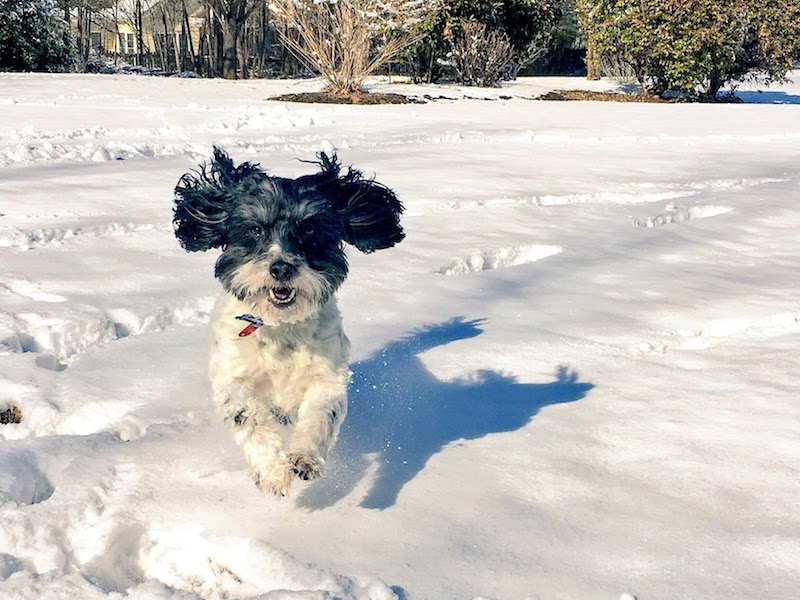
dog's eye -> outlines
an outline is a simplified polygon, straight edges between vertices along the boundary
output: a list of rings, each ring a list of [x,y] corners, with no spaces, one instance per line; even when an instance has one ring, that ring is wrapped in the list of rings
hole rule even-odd
[[[301,230],[304,236],[310,236],[314,234],[315,232],[315,228],[313,223],[307,222],[302,225]]]
[[[250,228],[250,234],[254,236],[255,237],[262,237],[264,233],[264,229],[259,225],[255,225]]]

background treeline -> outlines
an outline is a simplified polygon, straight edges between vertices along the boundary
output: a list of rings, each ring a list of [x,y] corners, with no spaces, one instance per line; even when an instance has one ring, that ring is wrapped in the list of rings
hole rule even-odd
[[[337,78],[348,61],[359,59],[361,70],[408,75],[416,82],[454,81],[469,85],[492,86],[522,74],[585,74],[592,78],[606,75],[639,83],[643,93],[714,97],[725,84],[746,79],[781,80],[797,58],[800,45],[800,0],[338,0],[284,0],[270,3],[263,0],[0,0],[0,70],[64,71],[113,70],[123,64],[160,73],[190,72],[208,78],[291,77],[337,71]],[[111,47],[99,42],[101,34],[115,42]],[[328,31],[315,43],[314,28],[324,32]],[[358,45],[359,56],[353,57],[352,45]]]

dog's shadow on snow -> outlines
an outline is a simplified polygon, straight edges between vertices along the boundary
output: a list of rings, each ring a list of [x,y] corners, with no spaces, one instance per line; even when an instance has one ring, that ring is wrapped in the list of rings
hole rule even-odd
[[[419,359],[420,354],[433,348],[480,335],[482,321],[456,318],[418,331],[402,339],[390,343],[366,360],[351,365],[353,376],[349,391],[349,410],[334,453],[331,457],[324,477],[303,490],[297,501],[299,506],[314,510],[331,506],[352,492],[373,466],[378,465],[374,479],[360,506],[372,509],[384,509],[393,505],[403,487],[419,473],[432,456],[454,441],[478,439],[489,434],[514,431],[524,426],[545,406],[579,400],[594,386],[588,383],[579,383],[577,374],[561,366],[555,380],[546,384],[520,384],[512,376],[488,370],[477,371],[467,380],[443,381],[434,376]]]

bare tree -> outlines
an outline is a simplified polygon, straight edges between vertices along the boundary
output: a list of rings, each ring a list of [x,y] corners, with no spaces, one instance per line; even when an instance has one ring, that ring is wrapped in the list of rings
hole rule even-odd
[[[112,6],[111,0],[77,0],[74,5],[76,10],[76,43],[78,51],[78,66],[81,71],[85,70],[86,66],[89,61],[90,52],[92,48],[91,40],[93,16]],[[65,14],[70,10],[70,5],[65,2]]]
[[[448,60],[461,84],[484,87],[497,87],[500,80],[506,77],[515,60],[515,51],[508,36],[500,30],[490,30],[482,23],[474,21],[464,24],[460,30],[450,36],[451,50]]]
[[[222,35],[221,54],[221,66],[220,73],[223,78],[230,79],[238,79],[241,70],[241,75],[245,77],[247,66],[247,58],[245,54],[243,42],[243,34],[246,22],[250,16],[261,4],[261,0],[207,0],[211,9],[210,13],[220,26]]]

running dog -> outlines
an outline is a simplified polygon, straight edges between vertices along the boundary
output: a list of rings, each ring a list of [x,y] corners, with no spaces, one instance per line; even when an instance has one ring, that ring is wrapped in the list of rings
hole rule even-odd
[[[334,295],[348,274],[345,242],[366,253],[394,246],[405,238],[399,221],[403,207],[393,191],[350,167],[344,173],[336,156],[318,153],[318,172],[295,179],[271,176],[257,164],[247,162],[236,166],[224,151],[215,147],[213,161],[181,177],[175,189],[174,226],[176,235],[185,251],[223,250],[215,264],[215,275],[225,289],[213,310],[209,343],[209,371],[213,402],[241,448],[260,490],[285,497],[295,476],[307,481],[319,476],[334,444],[347,411],[349,345]]]

